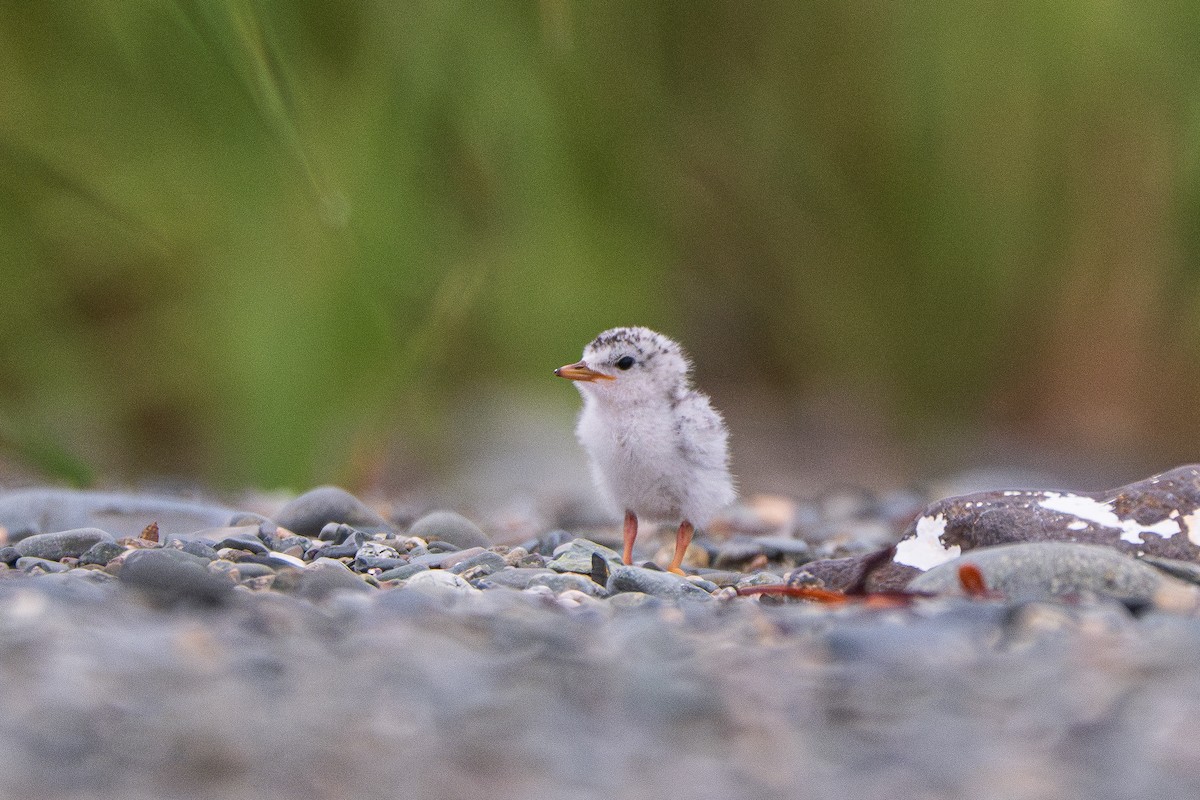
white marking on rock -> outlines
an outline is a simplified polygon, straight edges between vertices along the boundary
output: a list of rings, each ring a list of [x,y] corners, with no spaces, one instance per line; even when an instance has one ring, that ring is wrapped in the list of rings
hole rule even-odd
[[[903,540],[897,545],[894,562],[914,567],[924,571],[958,557],[962,551],[959,545],[948,546],[942,543],[940,538],[945,531],[948,522],[944,514],[939,514],[934,517],[927,516],[920,518],[917,522],[914,536]]]
[[[1073,516],[1102,527],[1121,531],[1119,538],[1123,541],[1135,544],[1144,544],[1143,534],[1150,533],[1169,538],[1182,532],[1182,527],[1176,519],[1168,518],[1145,527],[1134,520],[1123,520],[1117,516],[1110,503],[1102,503],[1092,498],[1074,495],[1043,498],[1040,505],[1044,508]]]
[[[1186,532],[1188,538],[1191,543],[1200,547],[1200,508],[1188,514],[1181,517],[1181,524]]]
[[[275,551],[270,551],[269,555],[274,558],[285,562],[293,566],[301,568],[305,568],[308,566],[304,560],[297,557],[286,553]]]

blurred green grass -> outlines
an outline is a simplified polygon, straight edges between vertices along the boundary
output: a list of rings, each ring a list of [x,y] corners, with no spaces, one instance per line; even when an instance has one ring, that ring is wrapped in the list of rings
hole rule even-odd
[[[394,431],[433,443],[445,407],[502,383],[533,384],[610,324],[648,323],[685,337],[712,381],[775,387],[800,396],[849,383],[892,412],[899,428],[944,418],[1186,456],[1200,429],[1197,395],[1200,123],[1200,5],[1120,2],[910,4],[674,2],[406,2],[48,0],[0,7],[0,329],[0,445],[64,479],[181,474],[221,486],[293,486],[362,479]]]

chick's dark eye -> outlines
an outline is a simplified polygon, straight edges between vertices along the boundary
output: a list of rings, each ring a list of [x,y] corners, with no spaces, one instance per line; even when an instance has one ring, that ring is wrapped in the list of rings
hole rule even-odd
[[[622,370],[629,370],[635,363],[635,359],[631,356],[627,355],[622,357],[615,362],[615,366]]]

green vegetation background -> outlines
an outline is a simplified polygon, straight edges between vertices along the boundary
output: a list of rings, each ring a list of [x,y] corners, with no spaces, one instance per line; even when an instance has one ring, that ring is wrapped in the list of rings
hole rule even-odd
[[[860,387],[905,430],[943,419],[1193,458],[1200,438],[1200,180],[1200,4],[1112,0],[861,3],[848,0],[526,1],[46,0],[0,4],[0,440],[7,453],[69,479],[178,473],[220,485],[305,486],[321,480],[354,481],[390,434],[435,441],[442,411],[464,397],[514,383],[557,392],[545,376],[598,331],[613,324],[645,323],[680,335],[713,380],[805,397],[831,386]]]

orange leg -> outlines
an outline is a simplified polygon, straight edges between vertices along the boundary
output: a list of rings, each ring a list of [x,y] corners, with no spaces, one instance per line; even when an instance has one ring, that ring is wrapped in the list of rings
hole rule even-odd
[[[689,521],[684,520],[677,531],[674,555],[667,571],[681,575],[685,574],[681,568],[682,561],[694,534],[694,526]]]
[[[637,535],[638,521],[636,515],[631,511],[627,510],[625,516],[623,534],[623,562],[627,565],[632,565],[632,551]]]

